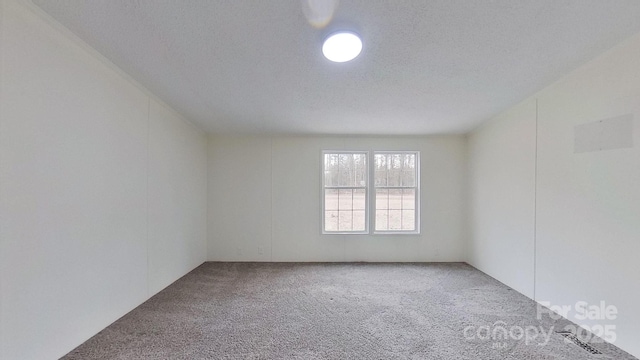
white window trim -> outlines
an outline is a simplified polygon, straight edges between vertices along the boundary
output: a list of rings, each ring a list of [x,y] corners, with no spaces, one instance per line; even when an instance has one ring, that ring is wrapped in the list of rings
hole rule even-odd
[[[324,162],[326,154],[355,154],[353,153],[365,154],[366,158],[367,170],[369,169],[370,164],[369,164],[371,156],[369,151],[363,150],[323,150],[321,154],[321,164],[320,168],[321,176],[321,219],[320,226],[322,235],[366,235],[370,234],[370,204],[371,200],[370,191],[370,172],[367,171],[367,183],[364,188],[365,192],[365,199],[366,203],[365,210],[365,231],[325,231],[325,217],[326,213],[325,206],[325,185]],[[345,189],[354,188],[360,189],[363,187],[341,187]]]
[[[371,196],[370,213],[372,227],[371,232],[375,235],[418,235],[421,233],[420,220],[420,190],[421,186],[420,177],[420,151],[413,151],[401,150],[397,151],[391,150],[387,150],[383,151],[372,151],[371,161],[373,161],[376,154],[415,154],[416,158],[416,180],[416,187],[394,187],[400,189],[415,189],[416,194],[414,207],[415,209],[415,230],[375,230],[375,222],[376,200],[375,192],[376,188],[386,188],[384,187],[375,187],[375,169],[373,165],[369,169],[369,176],[371,180],[368,185],[371,187],[371,192],[373,195]]]
[[[320,225],[321,235],[372,235],[376,236],[393,235],[421,235],[421,211],[420,206],[421,202],[420,157],[420,151],[414,150],[386,150],[382,151],[356,150],[322,150],[320,158],[320,169],[321,183],[320,192],[321,204]],[[325,187],[324,160],[326,154],[353,154],[355,153],[366,154],[367,167],[367,184],[364,188],[366,201],[365,218],[365,231],[325,231]],[[375,196],[375,169],[373,164],[375,154],[416,154],[416,187],[407,187],[415,190],[416,194],[415,201],[415,230],[396,230],[376,231],[375,228],[376,201]],[[362,187],[353,187],[360,189]]]

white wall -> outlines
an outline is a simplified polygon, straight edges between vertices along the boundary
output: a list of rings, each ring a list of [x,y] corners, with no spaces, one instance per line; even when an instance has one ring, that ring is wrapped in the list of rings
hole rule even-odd
[[[640,307],[640,263],[636,260],[640,251],[640,208],[640,95],[640,35],[637,35],[575,71],[470,135],[471,207],[473,221],[470,260],[474,265],[528,295],[533,291],[536,301],[548,301],[556,305],[575,305],[578,300],[597,305],[603,301],[618,308],[619,318],[590,321],[575,318],[576,312],[571,312],[568,317],[582,325],[615,325],[617,337],[615,344],[636,356],[640,356]],[[580,153],[574,151],[575,126],[629,114],[633,116],[633,147]],[[537,171],[535,194],[535,216],[531,211],[531,178],[525,174],[536,168],[536,161],[531,158],[532,140],[535,136],[532,103],[537,99]],[[530,258],[535,255],[534,283],[529,275],[518,277],[512,273],[520,271],[513,261],[499,258],[500,251],[504,257],[516,257],[529,268]],[[507,250],[523,245],[530,252],[530,239],[535,235],[535,252],[529,254]],[[518,214],[514,222],[513,213],[505,219],[507,207]],[[522,189],[522,196],[513,199],[516,188]],[[506,172],[492,170],[498,163]],[[535,220],[535,230],[531,225]]]
[[[529,297],[533,297],[534,269],[535,153],[536,129],[536,99],[529,99],[506,112],[473,133],[468,139],[469,182],[470,186],[469,197],[469,263]]]
[[[208,259],[215,261],[463,261],[465,257],[464,239],[465,233],[465,141],[464,136],[371,138],[367,137],[229,137],[212,136],[209,141],[209,234]],[[391,150],[421,150],[421,217],[422,235],[385,236],[379,235],[321,235],[321,184],[321,153],[322,149]]]
[[[155,294],[206,260],[207,204],[207,142],[206,135],[195,129],[191,124],[181,120],[167,108],[152,100],[149,115],[149,146],[147,195],[148,207],[148,253],[149,295]]]
[[[615,321],[603,321],[617,325],[618,346],[640,357],[640,286],[640,186],[640,77],[640,34],[580,69],[538,95],[538,177],[536,222],[537,254],[536,295],[538,300],[562,304],[574,304],[578,299],[597,304],[602,300],[618,307],[621,316]],[[631,148],[581,153],[574,153],[574,126],[626,114],[634,114],[633,138],[635,146]]]
[[[206,136],[186,122],[29,4],[6,0],[1,2],[2,14],[0,130],[0,311],[1,320],[0,359],[53,359],[58,358],[205,260],[206,238]]]

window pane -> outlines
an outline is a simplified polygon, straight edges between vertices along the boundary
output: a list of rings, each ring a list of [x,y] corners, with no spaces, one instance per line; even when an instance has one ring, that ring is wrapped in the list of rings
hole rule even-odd
[[[325,189],[325,210],[338,210],[338,190],[336,189]]]
[[[412,231],[415,230],[415,210],[403,210],[402,213],[402,230],[408,231]]]
[[[348,189],[340,189],[339,192],[339,197],[338,201],[339,205],[339,210],[352,210],[352,191],[354,190]]]
[[[338,177],[338,181],[337,186],[353,186],[353,184],[349,181],[352,174],[352,170],[350,162],[350,158],[352,161],[352,156],[348,154],[339,154]]]
[[[353,223],[352,218],[353,212],[351,211],[339,211],[339,222],[338,229],[341,231],[352,231],[353,229]]]
[[[338,154],[325,154],[324,159],[324,166],[325,186],[337,186],[338,178]]]
[[[338,231],[338,212],[336,211],[325,211],[325,222],[324,227],[325,231]]]
[[[393,187],[408,186],[416,186],[416,154],[406,153],[394,153],[390,154],[374,154],[374,164],[375,186],[389,186]]]
[[[389,209],[392,210],[401,210],[402,208],[402,190],[400,189],[390,189],[389,192]]]
[[[402,179],[403,161],[404,157],[403,154],[388,154],[388,163],[387,186],[402,186]]]
[[[353,214],[353,230],[356,231],[365,231],[366,220],[365,219],[365,211],[363,210],[361,211],[354,211]]]
[[[354,186],[358,186],[367,187],[367,165],[366,154],[354,154],[354,161],[355,181]]]
[[[358,171],[356,169],[356,159],[360,159],[358,154],[339,154],[339,181],[338,186],[346,186],[350,187],[355,186],[360,186],[356,181]]]
[[[389,190],[385,189],[376,189],[376,209],[388,209],[388,196]]]
[[[376,154],[374,157],[374,162],[375,186],[387,186],[387,154]]]
[[[411,187],[415,186],[415,171],[411,170],[412,171],[406,171],[406,170],[402,172],[402,186],[408,187],[410,186]]]
[[[387,172],[385,171],[376,171],[375,174],[375,186],[386,186],[387,184]]]
[[[404,154],[403,160],[402,173],[402,186],[415,186],[416,180],[415,154]]]
[[[366,210],[366,193],[365,189],[355,189],[353,192],[353,209],[356,210]]]
[[[403,190],[402,201],[402,209],[406,210],[409,209],[415,209],[415,189],[405,189]]]
[[[401,230],[402,228],[402,210],[390,210],[388,211],[389,215],[389,221],[388,219],[389,226],[389,230]]]
[[[324,159],[324,176],[325,186],[363,187],[367,187],[367,161],[365,153],[344,153],[342,154],[325,154]]]
[[[388,211],[386,210],[376,210],[376,217],[375,230],[378,231],[384,231],[389,230],[388,223]]]
[[[389,154],[389,164],[388,168],[391,170],[402,170],[404,154]]]

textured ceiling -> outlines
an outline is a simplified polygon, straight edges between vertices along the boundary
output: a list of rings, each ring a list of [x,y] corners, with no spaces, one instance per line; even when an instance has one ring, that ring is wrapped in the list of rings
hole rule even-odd
[[[338,4],[332,21],[322,29],[311,26],[303,12],[303,5],[327,0],[286,1],[234,0],[223,1],[201,0],[33,0],[36,4],[188,118],[210,132],[223,133],[368,134],[424,134],[465,132],[556,80],[568,72],[640,30],[640,0],[387,0],[343,0]],[[364,46],[362,54],[353,61],[341,64],[331,63],[321,55],[321,40],[329,33],[339,29],[355,30],[362,35]]]

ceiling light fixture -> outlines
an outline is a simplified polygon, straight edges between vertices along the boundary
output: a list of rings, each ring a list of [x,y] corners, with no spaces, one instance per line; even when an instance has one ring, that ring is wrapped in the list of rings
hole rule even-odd
[[[357,34],[350,32],[338,32],[332,34],[325,39],[322,49],[324,56],[329,60],[335,62],[346,62],[351,60],[358,56],[362,49],[362,41]]]

